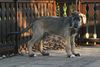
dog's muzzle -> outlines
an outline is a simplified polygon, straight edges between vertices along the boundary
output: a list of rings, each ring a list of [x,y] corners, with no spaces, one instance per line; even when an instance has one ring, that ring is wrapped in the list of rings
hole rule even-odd
[[[74,24],[74,28],[78,28],[78,24]]]
[[[76,28],[80,28],[81,24],[82,23],[78,22],[74,24],[73,27]]]

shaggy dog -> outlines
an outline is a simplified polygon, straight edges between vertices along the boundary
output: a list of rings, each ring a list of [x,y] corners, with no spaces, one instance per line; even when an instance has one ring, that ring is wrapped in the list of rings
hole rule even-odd
[[[34,54],[32,50],[32,46],[37,42],[41,40],[45,34],[46,33],[50,34],[59,35],[63,37],[66,41],[65,42],[65,48],[67,55],[67,57],[71,57],[80,56],[80,54],[75,52],[74,47],[75,49],[75,37],[77,34],[77,32],[81,25],[79,13],[77,12],[73,12],[71,16],[67,17],[50,17],[48,16],[37,18],[36,19],[33,23],[28,26],[27,28],[28,30],[31,26],[32,28],[33,34],[32,39],[28,42],[29,56],[34,56]]]

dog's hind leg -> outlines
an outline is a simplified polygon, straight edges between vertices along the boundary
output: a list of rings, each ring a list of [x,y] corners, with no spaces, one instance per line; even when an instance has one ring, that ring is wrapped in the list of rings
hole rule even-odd
[[[41,34],[39,35],[37,34],[36,36],[33,36],[32,39],[28,42],[28,51],[29,51],[29,55],[33,55],[34,53],[33,54],[32,48],[33,46],[36,42],[40,41],[40,39],[42,38]],[[38,35],[38,36],[37,35]]]
[[[32,50],[33,45],[37,42],[40,41],[43,36],[44,32],[43,31],[41,27],[41,29],[37,28],[34,30],[34,32],[32,38],[28,43],[29,56],[35,55],[34,54]]]

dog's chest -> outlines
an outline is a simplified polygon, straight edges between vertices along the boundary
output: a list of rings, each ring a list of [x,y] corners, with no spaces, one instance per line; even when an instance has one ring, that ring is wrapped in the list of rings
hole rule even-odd
[[[70,34],[72,35],[76,33],[77,33],[77,29],[73,28],[70,28]]]

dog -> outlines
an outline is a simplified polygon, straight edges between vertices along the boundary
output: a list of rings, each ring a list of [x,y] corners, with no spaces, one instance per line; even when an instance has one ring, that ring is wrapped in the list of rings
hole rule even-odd
[[[47,16],[36,18],[36,20],[34,20],[34,22],[30,25],[29,25],[27,29],[30,29],[28,28],[32,27],[33,36],[32,37],[30,41],[29,40],[27,47],[28,45],[29,54],[30,58],[32,56],[34,56],[34,54],[32,50],[32,46],[37,42],[41,41],[41,40],[45,34],[46,33],[50,34],[59,35],[63,37],[66,41],[65,42],[65,48],[67,55],[67,57],[71,57],[80,56],[80,54],[75,52],[74,48],[75,50],[75,36],[77,35],[77,31],[78,31],[81,25],[79,13],[77,12],[73,12],[71,16],[67,17],[62,17],[50,16],[52,17],[48,16]]]

